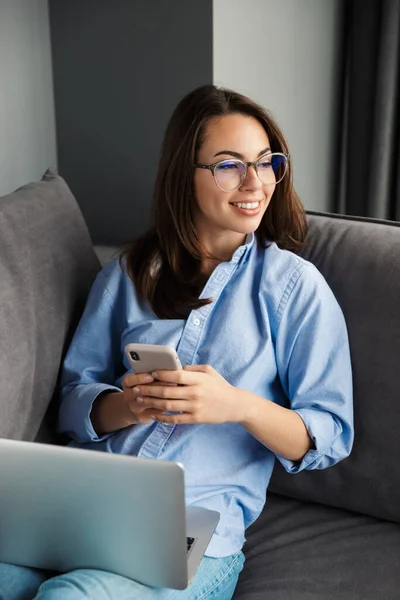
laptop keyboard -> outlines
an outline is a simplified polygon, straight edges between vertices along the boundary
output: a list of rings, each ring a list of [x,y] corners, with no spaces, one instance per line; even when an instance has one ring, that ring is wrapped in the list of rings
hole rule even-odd
[[[187,553],[189,553],[189,552],[192,547],[195,540],[195,538],[193,537],[187,537]]]

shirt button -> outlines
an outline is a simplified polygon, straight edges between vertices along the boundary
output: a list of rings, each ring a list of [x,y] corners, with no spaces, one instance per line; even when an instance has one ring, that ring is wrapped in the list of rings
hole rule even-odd
[[[195,326],[199,326],[200,324],[200,319],[196,318],[193,320],[193,322]]]

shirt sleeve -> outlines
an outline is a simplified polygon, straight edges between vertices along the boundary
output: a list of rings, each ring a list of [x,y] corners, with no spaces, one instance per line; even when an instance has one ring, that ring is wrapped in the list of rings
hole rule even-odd
[[[90,417],[93,403],[97,396],[104,391],[122,391],[115,383],[124,368],[120,358],[120,338],[116,324],[114,302],[107,289],[105,276],[102,270],[98,276],[90,292],[85,309],[68,351],[62,368],[61,379],[61,400],[58,423],[59,432],[64,433],[79,443],[84,443],[103,440],[111,435],[98,436],[93,428]]]
[[[302,419],[315,446],[307,452],[301,461],[297,463],[279,456],[277,457],[288,473],[295,473],[305,469],[322,469],[333,465],[349,455],[353,444],[354,435],[353,414],[353,393],[351,363],[347,329],[342,311],[326,281],[312,263],[305,263],[295,273],[286,290],[277,314],[278,327],[276,341],[276,353],[280,378],[292,410],[296,411]]]

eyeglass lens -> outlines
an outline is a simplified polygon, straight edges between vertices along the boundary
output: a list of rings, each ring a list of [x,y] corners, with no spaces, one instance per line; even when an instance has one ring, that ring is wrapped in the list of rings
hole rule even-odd
[[[221,162],[216,166],[214,173],[217,185],[224,191],[232,191],[240,187],[246,175],[246,164],[237,159],[229,159]],[[257,164],[257,169],[258,175],[262,183],[268,185],[279,183],[284,177],[287,167],[287,160],[285,155],[281,154],[271,154],[261,158]]]

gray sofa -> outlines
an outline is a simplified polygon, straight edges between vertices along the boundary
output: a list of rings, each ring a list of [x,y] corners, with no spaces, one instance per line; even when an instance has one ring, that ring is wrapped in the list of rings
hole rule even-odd
[[[348,324],[353,364],[355,401],[355,443],[351,457],[329,470],[288,475],[277,464],[270,486],[266,507],[258,520],[248,531],[245,549],[247,559],[234,599],[259,600],[400,600],[400,390],[400,224],[314,213],[309,215],[308,245],[300,254],[316,264],[328,281],[342,307]],[[28,185],[0,200],[0,437],[58,443],[54,426],[57,409],[57,379],[62,359],[84,304],[86,296],[100,265],[82,216],[66,182],[49,170],[41,182]]]

